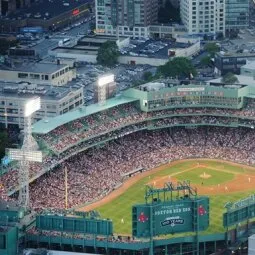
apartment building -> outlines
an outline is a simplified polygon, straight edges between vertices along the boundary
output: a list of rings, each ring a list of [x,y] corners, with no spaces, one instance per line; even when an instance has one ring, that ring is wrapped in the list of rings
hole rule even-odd
[[[182,21],[187,30],[189,34],[210,34],[225,33],[225,0],[181,0],[180,5],[180,12]]]
[[[148,26],[152,24],[157,22],[158,8],[158,0],[95,0],[96,14],[96,31],[98,34],[119,35],[128,36],[136,38],[147,37],[149,33]]]

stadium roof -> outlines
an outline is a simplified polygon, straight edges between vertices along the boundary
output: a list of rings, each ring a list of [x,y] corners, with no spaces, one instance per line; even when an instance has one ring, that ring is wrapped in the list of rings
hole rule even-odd
[[[116,97],[105,101],[105,105],[94,104],[87,106],[83,106],[80,108],[76,110],[69,112],[65,113],[65,114],[50,118],[40,120],[33,125],[33,133],[40,134],[45,134],[53,130],[59,126],[63,125],[67,123],[86,116],[111,108],[115,106],[131,102],[138,100],[137,99],[125,97]]]

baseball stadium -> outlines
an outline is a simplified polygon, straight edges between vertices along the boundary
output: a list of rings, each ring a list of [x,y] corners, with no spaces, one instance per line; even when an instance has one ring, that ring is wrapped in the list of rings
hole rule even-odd
[[[254,194],[255,180],[255,88],[244,85],[175,84],[170,80],[162,80],[127,89],[119,96],[51,118],[40,120],[33,125],[30,149],[42,151],[42,162],[30,162],[29,167],[29,209],[20,207],[17,203],[19,190],[24,189],[19,182],[19,174],[17,161],[13,161],[3,169],[0,179],[1,186],[0,195],[6,204],[0,210],[1,229],[0,234],[0,254],[17,254],[13,242],[26,248],[45,248],[49,250],[68,251],[97,254],[121,255],[234,254],[248,254],[248,238],[255,233],[255,198]]]

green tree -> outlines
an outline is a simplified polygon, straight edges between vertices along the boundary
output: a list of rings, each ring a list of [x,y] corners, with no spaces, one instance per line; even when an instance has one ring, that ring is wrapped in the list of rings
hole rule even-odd
[[[119,55],[119,51],[116,43],[111,41],[106,41],[108,42],[103,43],[99,49],[98,51],[97,60],[98,64],[100,64],[104,66],[108,66],[111,67],[117,64],[118,59]]]
[[[153,76],[151,72],[149,71],[147,71],[143,73],[143,80],[146,81],[151,81],[153,78]]]
[[[210,53],[211,56],[215,56],[213,55],[220,50],[220,48],[216,43],[212,42],[208,43],[204,46],[204,48],[208,53]]]
[[[0,159],[4,157],[5,153],[5,149],[9,146],[9,142],[8,135],[6,130],[0,130]]]
[[[157,72],[160,75],[166,77],[171,77],[176,78],[174,77],[183,78],[190,78],[192,74],[193,77],[196,76],[197,72],[190,59],[183,57],[177,57],[167,62],[165,65],[161,66],[158,67]]]
[[[222,83],[227,84],[232,84],[239,83],[239,80],[238,79],[233,73],[229,72],[223,76],[221,80]]]
[[[200,62],[200,66],[206,67],[211,65],[211,57],[210,56],[206,56],[202,58],[201,58]]]

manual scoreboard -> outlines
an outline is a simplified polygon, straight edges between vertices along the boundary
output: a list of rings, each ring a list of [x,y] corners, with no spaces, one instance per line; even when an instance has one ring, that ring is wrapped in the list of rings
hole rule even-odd
[[[132,213],[133,236],[140,237],[147,237],[156,236],[164,234],[184,233],[185,232],[202,231],[206,229],[209,225],[209,197],[199,197],[194,199],[186,198],[170,201],[162,202],[158,201],[148,204],[137,205],[133,206]]]

